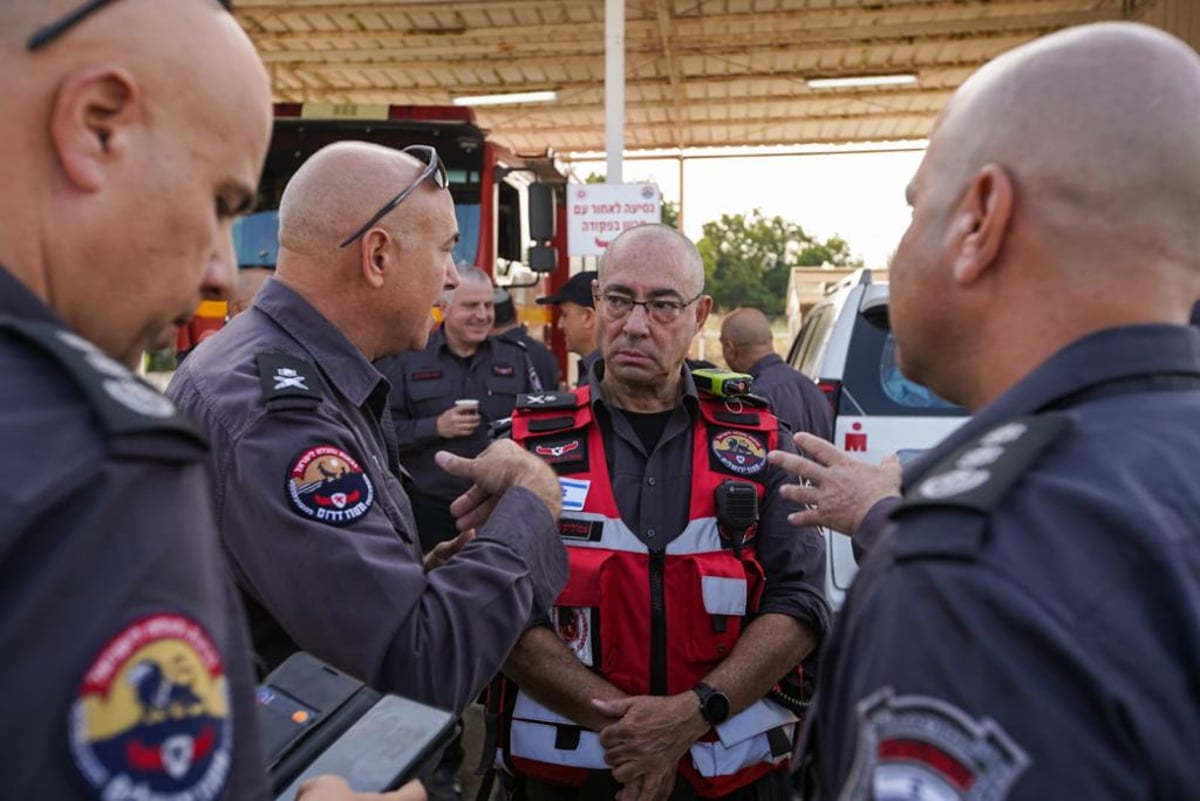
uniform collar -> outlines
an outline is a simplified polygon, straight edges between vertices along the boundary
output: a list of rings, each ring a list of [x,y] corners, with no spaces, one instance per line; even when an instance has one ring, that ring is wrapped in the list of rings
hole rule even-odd
[[[253,308],[267,315],[305,349],[339,392],[360,408],[374,394],[382,381],[386,387],[386,381],[376,368],[368,361],[363,353],[301,295],[273,277],[266,281],[255,300]]]
[[[66,327],[62,320],[24,284],[2,265],[0,265],[0,315],[51,323],[61,327]]]
[[[602,394],[601,383],[605,369],[605,364],[599,356],[599,351],[595,351],[596,357],[587,376],[587,381],[590,388],[590,402],[594,412],[598,405],[606,410],[610,407],[619,408],[605,401]],[[681,404],[693,411],[698,408],[698,392],[689,368],[685,364],[681,367],[683,382],[683,387],[681,397]]]
[[[777,353],[769,353],[758,360],[751,366],[747,372],[754,377],[758,377],[761,372],[767,368],[776,364],[782,363],[782,359]]]
[[[923,473],[926,466],[934,463],[996,425],[1012,418],[1039,412],[1089,387],[1133,376],[1168,373],[1200,375],[1200,330],[1193,326],[1157,325],[1139,325],[1107,329],[1084,336],[1061,350],[1000,396],[981,409],[965,424],[953,432],[940,444],[904,467],[904,483],[907,488],[910,477]]]

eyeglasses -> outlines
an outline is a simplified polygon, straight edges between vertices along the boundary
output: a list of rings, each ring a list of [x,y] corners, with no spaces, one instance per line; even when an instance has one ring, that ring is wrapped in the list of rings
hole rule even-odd
[[[339,244],[339,248],[345,247],[363,235],[402,202],[426,180],[431,178],[438,189],[448,189],[448,179],[446,171],[435,148],[424,145],[414,145],[403,148],[402,152],[417,155],[426,165],[415,180],[387,203],[361,227]]]
[[[664,325],[674,322],[686,307],[703,297],[703,291],[686,302],[667,299],[655,299],[644,301],[637,301],[624,295],[613,293],[597,293],[595,297],[601,301],[604,317],[612,322],[629,317],[635,307],[643,307],[649,319]]]
[[[114,0],[92,0],[69,12],[57,20],[40,28],[31,35],[26,43],[27,50],[31,52],[37,51],[59,37],[97,11],[110,4]],[[231,0],[218,0],[221,6],[228,11],[232,11]]]

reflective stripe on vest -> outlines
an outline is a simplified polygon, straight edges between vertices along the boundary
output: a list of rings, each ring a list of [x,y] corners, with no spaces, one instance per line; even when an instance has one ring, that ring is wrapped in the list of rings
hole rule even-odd
[[[776,703],[763,698],[716,728],[719,739],[713,742],[699,741],[690,747],[691,764],[697,774],[706,779],[728,776],[760,763],[777,764],[789,758],[796,715]],[[608,770],[598,734],[579,727],[571,721],[535,701],[524,693],[519,693],[513,713],[510,750],[514,758],[563,767]],[[766,732],[783,727],[789,748],[774,754]],[[563,739],[570,741],[571,747],[558,747]],[[569,730],[570,737],[561,738],[561,730]]]

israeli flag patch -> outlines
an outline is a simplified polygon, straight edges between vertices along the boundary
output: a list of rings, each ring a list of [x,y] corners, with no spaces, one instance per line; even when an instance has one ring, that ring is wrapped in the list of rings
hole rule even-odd
[[[559,477],[559,481],[562,491],[562,511],[567,512],[577,512],[583,510],[590,485],[590,480],[571,479]]]

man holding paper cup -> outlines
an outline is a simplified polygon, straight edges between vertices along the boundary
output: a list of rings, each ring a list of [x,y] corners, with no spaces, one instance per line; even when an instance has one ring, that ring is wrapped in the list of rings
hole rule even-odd
[[[518,394],[542,391],[540,381],[523,345],[490,335],[494,318],[494,289],[489,275],[472,266],[458,266],[460,286],[446,293],[443,326],[431,335],[425,349],[378,362],[378,367],[392,385],[390,403],[401,463],[411,475],[410,495],[422,542],[427,551],[458,534],[449,504],[467,488],[469,482],[440,470],[434,458],[439,449],[471,458],[483,451],[489,443],[489,424],[510,417]]]

